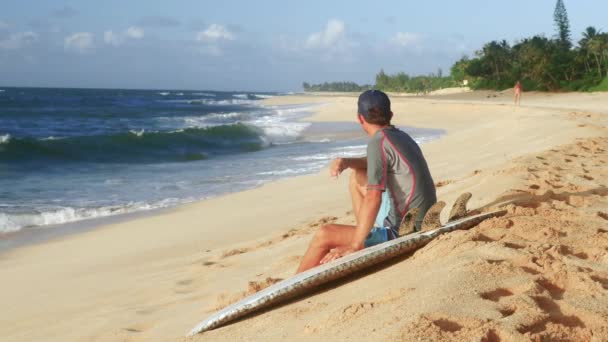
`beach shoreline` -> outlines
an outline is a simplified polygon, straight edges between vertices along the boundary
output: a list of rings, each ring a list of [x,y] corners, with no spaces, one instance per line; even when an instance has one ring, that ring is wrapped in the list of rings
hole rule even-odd
[[[279,180],[298,177],[303,175],[286,175],[243,189],[230,191],[222,193],[209,195],[208,197],[175,204],[169,206],[149,209],[141,209],[124,213],[82,219],[56,224],[23,228],[14,232],[0,233],[0,254],[16,248],[42,243],[56,239],[64,238],[72,234],[77,234],[101,228],[105,226],[127,222],[149,216],[162,215],[182,206],[208,200],[256,188]],[[365,136],[358,124],[354,122],[340,121],[314,121],[310,120],[318,106],[310,103],[302,103],[307,110],[307,114],[295,121],[310,124],[301,133],[298,140],[305,141],[351,141],[360,145],[365,143]],[[421,141],[428,141],[438,138],[442,133],[438,130],[422,130],[418,134],[426,134]],[[276,107],[290,107],[289,101],[280,101],[279,105],[272,105]],[[310,172],[307,174],[315,174],[318,172]]]
[[[352,222],[346,175],[333,182],[323,169],[321,173],[273,181],[256,188],[183,205],[168,210],[97,228],[78,234],[62,236],[36,245],[19,247],[0,255],[0,274],[6,281],[2,300],[10,308],[2,319],[8,323],[0,330],[0,335],[15,339],[36,339],[54,337],[59,340],[95,339],[100,340],[179,340],[197,322],[204,318],[223,296],[239,293],[249,281],[266,277],[286,277],[292,274],[311,233],[323,222]],[[394,97],[393,102],[394,124],[442,129],[447,133],[440,139],[426,143],[422,146],[438,189],[438,197],[450,205],[461,192],[470,191],[474,196],[470,203],[472,208],[490,205],[505,192],[523,186],[522,174],[507,171],[529,156],[584,139],[605,135],[606,118],[601,114],[603,105],[608,105],[608,96],[603,94],[575,95],[536,94],[522,99],[525,106],[513,107],[508,96],[486,102],[485,93],[472,100],[473,95],[467,92],[460,101],[458,96],[430,98]],[[314,122],[349,122],[355,119],[356,98],[352,96],[320,96],[314,100],[328,104],[318,108],[310,120]],[[337,336],[344,338],[346,321],[334,325],[340,332],[313,328],[292,314],[281,327],[295,329],[295,339]],[[260,329],[268,329],[269,318],[256,316],[253,328],[239,324],[205,334],[209,338],[220,340],[246,336]],[[312,100],[308,96],[284,96],[263,100],[266,105],[297,104]],[[323,305],[324,299],[309,298],[322,316],[333,312],[330,305]],[[347,305],[350,297],[332,289],[338,305]],[[359,286],[380,281],[365,278],[357,281]],[[581,104],[582,111],[572,111],[573,98]],[[281,333],[269,331],[264,337],[280,339]],[[376,279],[384,279],[382,274],[375,274]]]

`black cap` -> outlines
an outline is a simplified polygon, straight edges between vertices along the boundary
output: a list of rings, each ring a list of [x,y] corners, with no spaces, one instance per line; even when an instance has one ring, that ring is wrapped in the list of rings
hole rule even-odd
[[[369,110],[373,108],[378,108],[390,121],[391,115],[391,105],[390,100],[387,95],[383,92],[378,90],[369,90],[364,92],[359,96],[358,103],[358,113],[362,115],[367,119],[369,112]]]

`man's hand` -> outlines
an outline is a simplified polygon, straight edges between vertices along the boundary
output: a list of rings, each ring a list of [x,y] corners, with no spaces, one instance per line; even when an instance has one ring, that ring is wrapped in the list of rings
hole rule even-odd
[[[355,252],[359,250],[363,249],[363,247],[358,247],[352,246],[348,245],[350,246],[346,246],[338,247],[333,249],[327,254],[325,256],[322,260],[321,258],[320,264],[324,264],[330,262],[339,258]]]
[[[341,158],[337,158],[332,161],[332,162],[330,166],[330,173],[331,177],[338,177],[347,167],[346,163],[347,164],[345,159]]]

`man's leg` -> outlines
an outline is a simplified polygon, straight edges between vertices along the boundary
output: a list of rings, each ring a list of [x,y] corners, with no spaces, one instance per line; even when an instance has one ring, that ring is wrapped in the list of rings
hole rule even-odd
[[[307,251],[303,257],[296,273],[299,273],[305,271],[318,265],[321,260],[330,250],[339,246],[343,246],[347,245],[351,242],[355,232],[355,226],[334,224],[327,224],[329,225],[324,225],[317,231],[310,244]]]
[[[348,225],[329,224],[323,226],[317,231],[310,244],[298,268],[297,274],[318,265],[321,259],[332,249],[339,246],[343,246],[351,243],[356,227]],[[353,213],[358,224],[359,221],[358,214],[367,190],[367,174],[365,169],[353,169],[350,177],[349,188],[351,195],[353,207]]]
[[[353,213],[355,217],[357,224],[359,223],[359,214],[363,199],[365,197],[367,190],[367,173],[365,169],[353,169],[350,177],[349,188],[351,194],[353,209]]]

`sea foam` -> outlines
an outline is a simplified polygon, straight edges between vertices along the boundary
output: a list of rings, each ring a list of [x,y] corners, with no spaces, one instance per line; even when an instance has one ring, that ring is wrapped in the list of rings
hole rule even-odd
[[[152,203],[138,202],[133,202],[120,206],[109,206],[94,208],[84,208],[62,207],[41,211],[26,213],[0,213],[0,233],[9,233],[19,231],[23,229],[37,227],[43,227],[80,221],[88,219],[98,218],[147,210],[163,208],[175,205],[179,203],[184,203],[193,201],[193,199],[186,199],[178,200],[174,198],[170,198]]]

